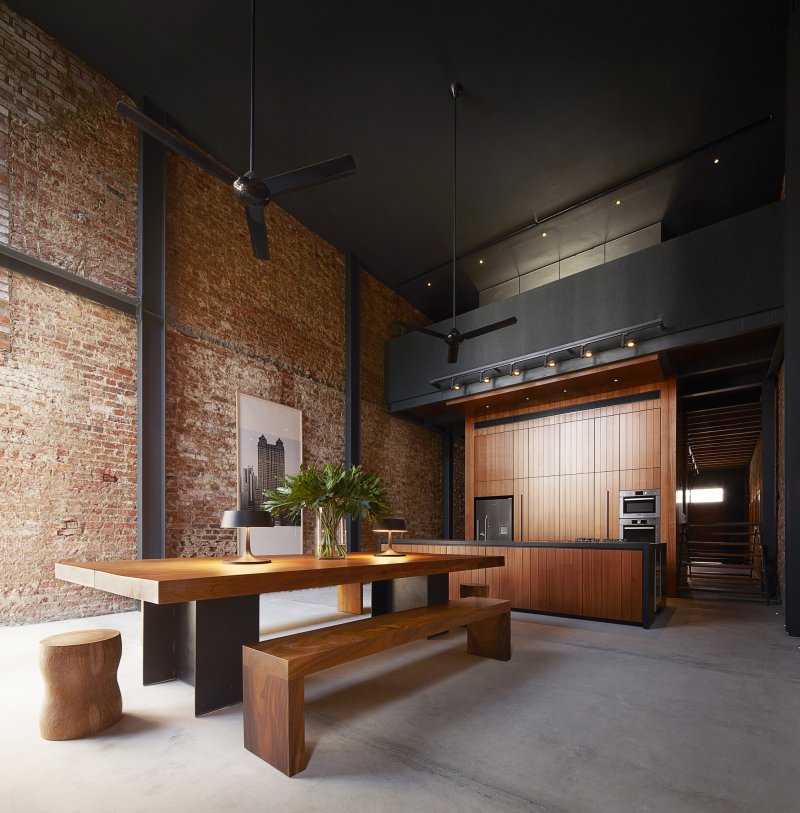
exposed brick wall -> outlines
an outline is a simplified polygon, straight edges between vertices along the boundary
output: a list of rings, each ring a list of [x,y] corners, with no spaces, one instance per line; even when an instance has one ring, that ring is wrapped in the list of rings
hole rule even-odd
[[[464,438],[454,439],[453,446],[453,538],[460,540],[466,539],[465,532],[465,498],[466,480],[465,457],[465,443]]]
[[[11,274],[7,270],[0,268],[0,364],[5,362],[11,349],[11,311],[10,302]]]
[[[114,113],[114,105],[124,94],[24,18],[0,3],[0,240],[6,223],[8,244],[26,253],[129,294],[136,293],[136,140],[133,128]],[[5,174],[8,202],[5,214],[3,184]]]
[[[0,273],[0,466],[3,486],[0,531],[0,623],[17,623],[108,612],[131,606],[127,600],[55,581],[53,566],[58,559],[132,557],[136,552],[136,489],[135,320],[3,269]],[[136,140],[113,114],[113,104],[122,94],[27,21],[0,3],[0,242],[128,293],[135,291],[136,189]]]
[[[439,433],[388,414],[385,405],[384,372],[384,344],[392,335],[391,323],[400,320],[423,325],[427,321],[421,313],[365,271],[361,273],[362,324],[361,328],[362,374],[362,464],[365,469],[379,474],[386,484],[394,515],[406,518],[409,538],[437,539],[442,537],[441,468],[442,439]],[[362,522],[361,535],[362,550],[374,549],[375,541],[370,522]]]
[[[243,210],[229,189],[184,160],[170,156],[168,163],[169,189],[178,191],[168,196],[168,360],[167,405],[168,555],[228,555],[235,547],[234,532],[218,528],[222,509],[236,505],[236,389],[302,410],[304,461],[318,463],[341,461],[344,455],[343,417],[344,359],[344,264],[341,254],[276,206],[267,207],[271,260],[265,264],[252,257]],[[314,525],[307,517],[304,526],[304,548],[311,551]]]
[[[55,580],[54,563],[61,559],[128,558],[136,555],[135,320],[35,281],[13,275],[13,349],[5,366],[0,367],[0,461],[3,495],[0,528],[0,623],[7,624],[110,612],[130,606],[129,601]]]
[[[236,389],[298,408],[303,411],[304,459],[309,462],[341,461],[344,456],[344,264],[342,255],[274,204],[267,209],[272,261],[263,264],[252,257],[243,211],[227,188],[182,159],[170,156],[167,163],[167,555],[229,555],[235,548],[234,532],[218,528],[220,513],[236,501]],[[136,554],[136,321],[49,286],[0,270],[0,459],[3,481],[3,521],[0,525],[0,623],[18,623],[112,611],[131,606],[129,601],[54,580],[53,563],[59,559],[129,558]],[[136,131],[112,112],[122,93],[43,33],[0,3],[0,242],[129,294],[136,291]],[[441,532],[439,435],[387,414],[383,399],[383,346],[393,320],[423,321],[421,315],[371,276],[363,273],[363,454],[365,467],[384,476],[398,511],[407,517],[414,536],[437,537]],[[310,551],[313,528],[306,522],[304,545]]]

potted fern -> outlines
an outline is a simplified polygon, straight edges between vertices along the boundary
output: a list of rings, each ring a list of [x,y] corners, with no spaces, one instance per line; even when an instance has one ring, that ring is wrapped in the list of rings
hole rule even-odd
[[[312,465],[302,466],[296,475],[285,476],[276,489],[264,491],[262,507],[273,514],[286,513],[293,518],[298,517],[303,509],[314,510],[316,519],[315,555],[319,558],[345,558],[347,550],[344,528],[344,518],[347,514],[354,518],[362,515],[371,520],[377,520],[387,515],[391,509],[384,486],[377,475],[365,473],[358,464],[346,468],[340,464],[331,464],[320,467]]]

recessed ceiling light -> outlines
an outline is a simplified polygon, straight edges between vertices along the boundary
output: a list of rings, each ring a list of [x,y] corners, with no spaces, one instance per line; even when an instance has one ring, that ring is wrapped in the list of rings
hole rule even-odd
[[[484,371],[481,375],[481,379],[483,383],[489,383],[492,381],[492,377],[489,373]]]
[[[431,282],[427,282],[427,287],[432,287],[432,283]]]
[[[517,377],[521,375],[521,370],[519,366],[517,365],[513,365],[511,372],[512,375]]]
[[[485,260],[481,258],[481,259],[478,260],[479,265],[480,264],[484,264]]]
[[[455,380],[451,383],[451,389],[455,391],[461,390],[461,386],[459,382]]]
[[[551,368],[554,368],[556,365],[556,361],[552,359],[547,362],[547,366]]]
[[[526,397],[525,401],[526,399],[526,401],[530,401],[530,397]]]
[[[620,199],[616,199],[615,204],[616,205],[618,206],[622,204],[622,200]]]
[[[484,408],[488,409],[490,408],[489,405],[485,405],[487,406]]]
[[[567,393],[569,391],[566,389],[567,388],[563,389],[563,393]]]
[[[593,355],[593,351],[590,349],[586,349],[582,355],[586,358],[591,358]]]
[[[542,237],[545,238],[547,237],[547,232],[545,231],[542,232]]]
[[[617,383],[619,382],[619,378],[614,378],[613,381],[613,383]]]
[[[632,339],[628,339],[625,344],[626,347],[631,348],[635,347],[636,342]]]
[[[715,165],[720,163],[720,161],[719,157],[715,157],[713,160],[713,162]]]

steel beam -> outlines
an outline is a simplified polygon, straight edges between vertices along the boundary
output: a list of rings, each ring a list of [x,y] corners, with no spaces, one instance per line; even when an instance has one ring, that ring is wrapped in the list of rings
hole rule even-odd
[[[137,447],[138,455],[137,488],[138,498],[137,551],[139,558],[163,558],[165,554],[166,524],[165,513],[165,367],[165,287],[166,265],[165,206],[165,151],[160,143],[140,131],[138,144],[137,259],[138,292],[141,305],[138,317],[137,343],[138,393],[137,401],[138,421]],[[158,121],[162,114],[144,98],[140,106],[142,112]]]
[[[785,445],[785,490],[784,499],[785,521],[785,616],[787,632],[793,636],[800,636],[800,420],[798,416],[800,408],[800,105],[796,104],[800,93],[800,4],[795,0],[792,4],[787,40],[785,97],[786,101],[786,171],[785,286]]]
[[[345,438],[345,466],[360,464],[361,460],[360,432],[361,428],[361,339],[360,335],[361,319],[361,294],[360,277],[361,265],[357,256],[348,252],[345,261]],[[361,551],[360,522],[348,516],[346,521],[348,546],[351,551]]]

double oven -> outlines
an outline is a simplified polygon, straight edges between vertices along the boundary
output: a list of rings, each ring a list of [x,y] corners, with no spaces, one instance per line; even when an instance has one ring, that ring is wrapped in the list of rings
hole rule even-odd
[[[660,541],[660,493],[658,489],[640,490],[620,491],[619,524],[619,538],[627,541],[638,542],[656,543]]]

